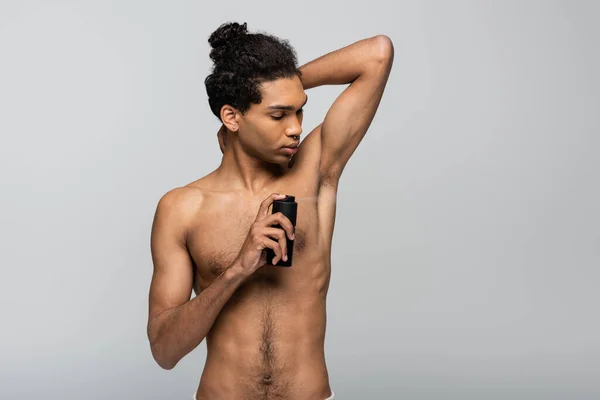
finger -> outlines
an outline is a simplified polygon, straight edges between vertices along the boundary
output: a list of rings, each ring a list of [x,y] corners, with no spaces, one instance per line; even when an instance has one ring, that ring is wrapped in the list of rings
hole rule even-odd
[[[282,199],[285,198],[285,194],[281,194],[273,193],[266,199],[262,202],[258,212],[257,217],[255,221],[258,221],[263,219],[267,217],[269,208],[272,204],[274,200],[278,199]]]
[[[273,265],[277,264],[277,262],[281,259],[282,255],[282,254],[279,242],[276,241],[269,238],[265,236],[262,241],[262,245],[266,248],[268,248],[272,249],[275,254],[275,256],[272,261]]]
[[[283,261],[287,261],[287,245],[286,234],[283,229],[275,228],[265,228],[264,233],[267,236],[275,240],[279,243],[281,249],[281,253]]]
[[[282,229],[284,229],[286,233],[290,240],[294,240],[294,227],[289,218],[282,214],[283,213],[278,212],[278,213],[273,214],[267,218],[264,219],[264,221],[267,225],[271,226],[276,224],[280,225]]]

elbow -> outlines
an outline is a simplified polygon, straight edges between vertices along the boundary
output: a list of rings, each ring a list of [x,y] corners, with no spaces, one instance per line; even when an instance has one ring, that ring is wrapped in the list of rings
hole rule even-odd
[[[176,363],[160,362],[157,359],[157,363],[162,369],[167,370],[171,370],[178,364]]]
[[[165,363],[161,363],[157,361],[157,363],[162,369],[167,370],[172,370],[174,368],[176,364]]]
[[[377,62],[383,64],[390,64],[393,62],[394,54],[394,47],[391,38],[385,35],[378,35],[373,37],[374,47],[374,57]]]
[[[150,345],[153,358],[160,367],[165,370],[171,370],[177,365],[178,361],[168,355],[168,352],[162,344],[158,342],[155,342]]]

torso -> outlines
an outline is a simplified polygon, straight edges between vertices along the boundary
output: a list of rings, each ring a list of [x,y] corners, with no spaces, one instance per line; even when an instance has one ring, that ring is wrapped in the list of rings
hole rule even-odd
[[[211,174],[187,186],[198,194],[200,206],[188,230],[187,245],[195,265],[194,280],[194,291],[198,294],[228,267],[236,257],[255,218],[261,202],[273,192],[295,195],[298,206],[292,267],[283,267],[268,265],[262,266],[240,286],[219,314],[206,338],[207,356],[196,399],[325,399],[331,394],[324,354],[324,344],[326,324],[326,298],[330,277],[330,255],[335,216],[336,187],[319,183],[315,168],[318,160],[311,159],[314,155],[307,154],[307,148],[313,138],[307,137],[298,153],[298,161],[293,169],[263,193],[254,196],[215,190]]]

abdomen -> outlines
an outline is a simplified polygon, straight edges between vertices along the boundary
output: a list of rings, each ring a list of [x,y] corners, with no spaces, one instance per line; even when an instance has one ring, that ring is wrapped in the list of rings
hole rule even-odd
[[[324,356],[324,343],[326,323],[325,292],[313,283],[312,288],[297,283],[295,288],[274,286],[270,283],[257,280],[242,287],[222,310],[207,337],[207,357],[200,388],[210,398],[209,392],[215,397],[236,398],[315,398],[328,393],[329,385]]]

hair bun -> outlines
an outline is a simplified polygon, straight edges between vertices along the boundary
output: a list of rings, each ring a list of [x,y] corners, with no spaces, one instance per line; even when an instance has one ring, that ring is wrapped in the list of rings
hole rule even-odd
[[[222,25],[216,30],[212,33],[208,41],[213,48],[217,48],[221,47],[225,45],[229,42],[234,41],[247,33],[247,23],[240,24],[236,22],[231,23],[226,23]]]

